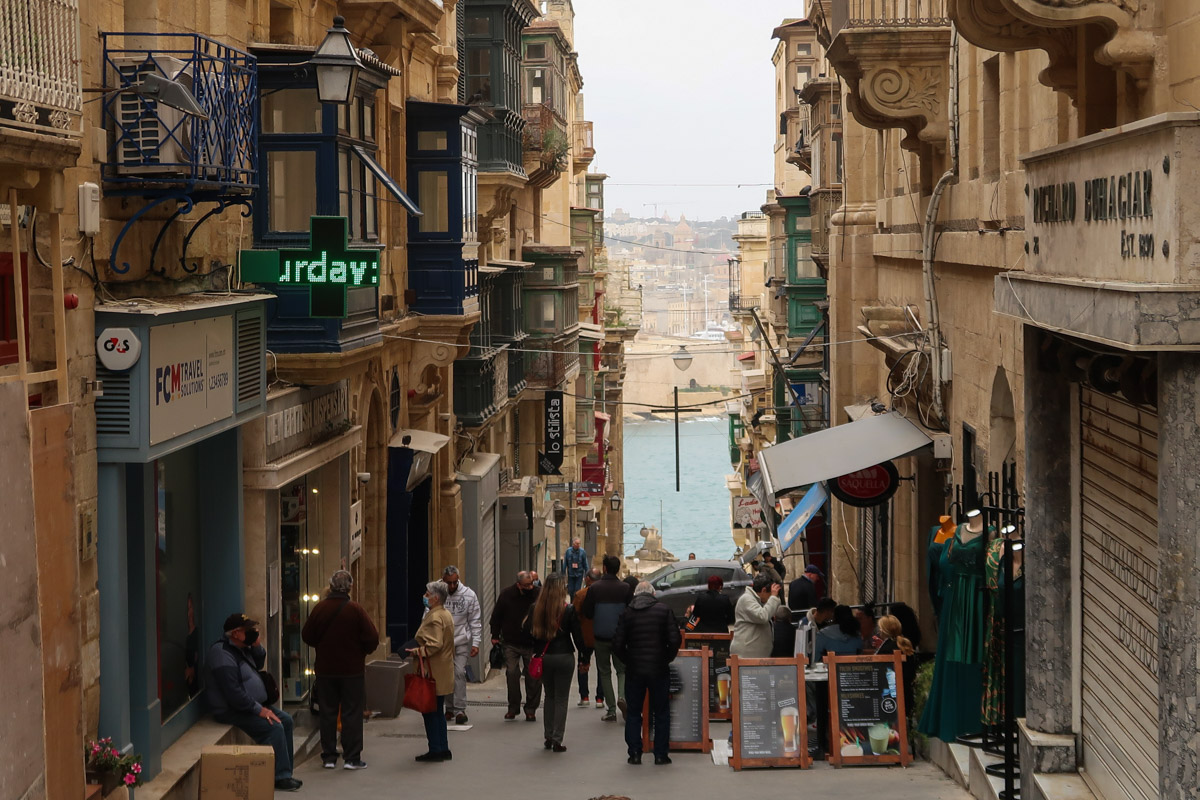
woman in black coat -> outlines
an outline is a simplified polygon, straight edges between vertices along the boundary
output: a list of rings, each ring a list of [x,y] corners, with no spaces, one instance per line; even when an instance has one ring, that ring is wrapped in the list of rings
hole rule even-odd
[[[708,590],[697,595],[692,613],[699,620],[692,633],[727,633],[734,621],[735,609],[729,598],[722,593],[723,581],[719,576],[713,575],[708,578]]]

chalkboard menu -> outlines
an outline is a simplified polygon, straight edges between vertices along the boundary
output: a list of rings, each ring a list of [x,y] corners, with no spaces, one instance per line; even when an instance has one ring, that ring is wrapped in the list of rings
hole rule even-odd
[[[908,764],[911,758],[908,746],[906,711],[904,707],[903,674],[902,667],[905,656],[898,652],[888,655],[862,656],[826,656],[829,672],[830,714],[830,762],[835,766],[863,764]]]
[[[728,763],[737,771],[745,767],[772,766],[808,767],[810,763],[807,739],[807,708],[804,673],[805,658],[747,659],[731,656],[730,663],[733,685],[733,753]]]
[[[708,721],[708,669],[710,654],[708,650],[680,650],[671,665],[673,671],[670,707],[670,723],[669,750],[699,750],[706,753],[711,750]],[[643,716],[643,746],[646,753],[652,749],[652,724],[648,697]]]
[[[728,664],[732,637],[731,633],[685,633],[683,635],[683,647],[691,649],[709,648],[710,654],[708,669],[708,719],[728,720],[732,719],[732,678]]]

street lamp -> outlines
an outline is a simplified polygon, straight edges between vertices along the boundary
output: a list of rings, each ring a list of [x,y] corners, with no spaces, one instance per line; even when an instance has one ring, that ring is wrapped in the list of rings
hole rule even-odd
[[[622,504],[622,499],[618,492],[614,491],[610,498],[610,507],[612,511],[616,512],[620,511]]]
[[[679,348],[671,357],[676,368],[682,371],[686,371],[690,366],[693,360],[692,356],[687,350],[685,345],[679,345]]]
[[[343,16],[335,16],[324,40],[314,53],[309,62],[316,70],[318,98],[323,103],[347,104],[354,95],[356,84],[363,65],[351,41]]]

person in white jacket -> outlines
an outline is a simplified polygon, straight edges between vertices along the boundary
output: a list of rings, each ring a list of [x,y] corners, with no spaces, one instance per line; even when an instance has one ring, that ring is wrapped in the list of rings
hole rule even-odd
[[[773,642],[771,623],[774,615],[780,604],[781,583],[774,583],[765,573],[755,577],[752,586],[747,587],[735,605],[735,616],[730,653],[743,658],[770,658]]]
[[[466,668],[468,659],[478,655],[482,634],[482,620],[480,603],[474,591],[461,582],[458,568],[450,564],[444,569],[442,577],[448,588],[448,596],[444,605],[453,618],[455,647],[454,664],[454,695],[446,702],[446,720],[461,725],[468,721],[466,710]]]

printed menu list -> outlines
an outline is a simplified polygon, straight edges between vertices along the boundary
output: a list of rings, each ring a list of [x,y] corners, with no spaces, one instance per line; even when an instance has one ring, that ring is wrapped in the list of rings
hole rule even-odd
[[[736,701],[739,709],[739,728],[742,759],[773,759],[799,757],[799,737],[802,714],[795,663],[775,666],[739,666],[739,672]]]
[[[679,657],[671,665],[677,672],[682,688],[672,696],[671,709],[670,742],[701,742],[703,735],[702,675],[703,659],[698,657]]]
[[[831,709],[834,715],[833,735],[831,758],[836,764],[847,758],[851,763],[907,763],[909,759],[905,718],[897,682],[902,663],[899,656],[864,656],[830,657],[831,679]]]

